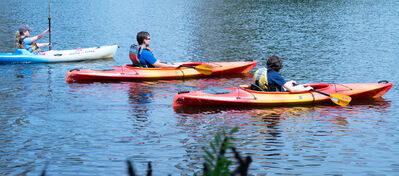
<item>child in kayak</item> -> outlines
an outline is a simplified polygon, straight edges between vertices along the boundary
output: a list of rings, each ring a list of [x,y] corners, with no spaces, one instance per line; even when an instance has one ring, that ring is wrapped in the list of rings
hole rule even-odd
[[[134,66],[145,67],[151,67],[149,68],[156,67],[163,67],[178,68],[179,66],[180,65],[162,63],[157,59],[154,57],[152,51],[148,48],[150,45],[150,35],[148,32],[142,31],[137,34],[136,38],[138,43],[138,46],[134,44],[131,46],[131,50],[129,54],[129,56],[132,61]]]
[[[16,48],[18,48],[25,49],[34,54],[40,54],[40,47],[48,46],[52,45],[49,43],[36,43],[36,41],[40,39],[48,33],[50,33],[50,30],[48,29],[38,35],[33,37],[29,37],[30,35],[31,28],[27,25],[22,25],[24,24],[20,25],[17,32],[16,33],[16,41],[15,39],[16,44]]]
[[[312,87],[308,86],[301,85],[297,85],[295,81],[285,81],[283,77],[279,74],[280,69],[283,67],[282,62],[282,60],[278,57],[273,55],[268,58],[267,63],[267,68],[262,68],[257,70],[255,73],[253,78],[254,82],[252,85],[253,89],[261,89],[264,91],[280,91],[299,92],[308,91],[312,89]]]

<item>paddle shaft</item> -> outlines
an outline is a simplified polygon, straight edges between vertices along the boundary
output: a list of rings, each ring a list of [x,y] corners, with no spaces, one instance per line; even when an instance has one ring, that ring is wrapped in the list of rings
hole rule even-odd
[[[195,70],[196,66],[184,65],[180,65],[180,67],[183,67],[194,68]]]
[[[51,43],[51,24],[50,9],[50,1],[49,4],[49,14],[48,18],[49,22],[49,50],[53,49],[52,48]]]
[[[331,97],[329,96],[331,95],[324,92],[318,91],[314,89],[310,90],[324,95]]]

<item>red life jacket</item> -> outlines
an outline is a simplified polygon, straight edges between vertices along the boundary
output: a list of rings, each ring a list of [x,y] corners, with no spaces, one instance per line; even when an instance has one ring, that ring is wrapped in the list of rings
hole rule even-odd
[[[147,65],[140,63],[139,58],[141,54],[142,50],[143,49],[138,46],[139,45],[133,44],[130,46],[129,55],[129,57],[132,62],[132,65],[136,67],[147,67]],[[152,50],[148,48],[142,48],[144,49],[150,51],[152,54]]]

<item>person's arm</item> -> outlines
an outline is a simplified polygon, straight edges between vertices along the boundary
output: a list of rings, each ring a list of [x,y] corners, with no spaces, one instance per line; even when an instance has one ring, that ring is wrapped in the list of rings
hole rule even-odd
[[[34,42],[40,39],[46,35],[46,34],[50,32],[48,28],[47,30],[46,30],[40,34],[31,38],[31,41]]]
[[[156,62],[152,64],[153,66],[157,67],[172,68],[178,68],[180,65],[173,64],[169,64],[161,63],[158,59]]]
[[[286,82],[283,86],[287,91],[292,92],[301,92],[308,91],[312,89],[314,89],[310,86],[299,85],[294,81],[290,81]]]
[[[147,50],[143,50],[141,54],[144,59],[145,59],[147,63],[151,64],[152,66],[160,68],[160,67],[167,68],[175,68],[179,67],[179,65],[171,64],[169,64],[161,63],[160,60],[159,60],[154,57],[152,53]]]

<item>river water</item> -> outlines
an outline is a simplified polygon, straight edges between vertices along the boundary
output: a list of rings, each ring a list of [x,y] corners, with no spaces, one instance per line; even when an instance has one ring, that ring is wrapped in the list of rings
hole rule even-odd
[[[64,1],[51,1],[51,16],[53,49],[58,50],[116,44],[120,46],[114,58],[102,60],[51,64],[14,64],[0,65],[0,175],[39,175],[48,162],[48,175],[127,175],[126,159],[132,160],[136,171],[141,175],[145,174],[147,162],[152,162],[154,175],[191,175],[201,173],[204,152],[203,148],[208,147],[217,132],[239,127],[235,144],[241,154],[252,157],[249,173],[253,175],[399,175],[399,117],[398,65],[399,45],[399,2],[392,0],[381,1],[363,0],[325,1],[291,1],[287,0],[243,1],[204,0],[200,1],[169,0],[159,1],[68,0]],[[300,83],[360,83],[387,80],[394,83],[394,87],[380,99],[375,101],[359,102],[343,108],[332,104],[304,107],[240,108],[198,108],[175,112],[172,107],[173,95],[180,90],[195,90],[219,87],[234,87],[251,82],[251,74],[204,79],[166,81],[72,84],[65,84],[65,75],[70,69],[79,68],[99,69],[129,63],[128,50],[138,32],[143,30],[151,33],[151,47],[156,57],[165,62],[202,61],[237,61],[251,59],[259,61],[255,69],[264,67],[267,57],[275,53],[283,59],[284,67],[281,73],[287,80],[293,79]],[[31,33],[35,35],[48,28],[48,1],[0,0],[0,52],[13,52],[14,35],[18,25],[24,23],[33,27]],[[41,41],[48,41],[47,35]]]

